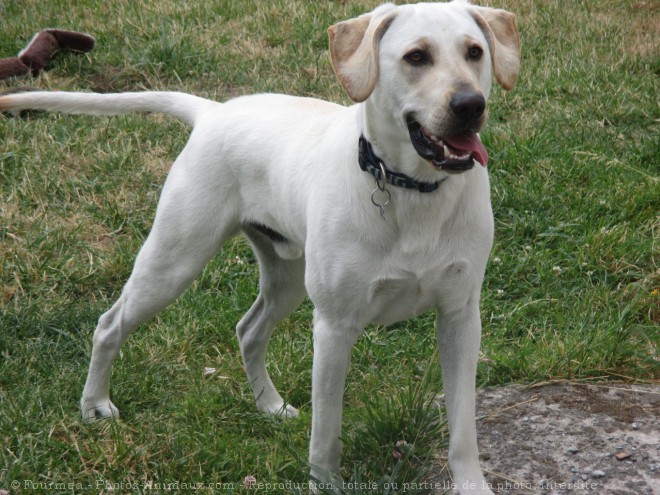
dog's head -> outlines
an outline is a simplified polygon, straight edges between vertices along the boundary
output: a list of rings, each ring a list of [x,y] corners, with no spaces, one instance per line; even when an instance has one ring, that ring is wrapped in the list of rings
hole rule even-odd
[[[338,78],[350,97],[357,102],[370,100],[393,121],[399,132],[407,133],[414,150],[438,171],[458,172],[472,168],[474,158],[485,166],[489,157],[477,135],[487,118],[486,103],[490,92],[492,72],[499,84],[506,90],[513,88],[518,77],[520,54],[518,32],[514,15],[504,10],[473,6],[464,0],[443,4],[434,3],[402,5],[384,4],[368,14],[329,27],[331,61]]]

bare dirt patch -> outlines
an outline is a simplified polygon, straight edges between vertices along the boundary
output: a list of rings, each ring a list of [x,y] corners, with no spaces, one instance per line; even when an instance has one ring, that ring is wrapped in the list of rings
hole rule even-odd
[[[585,384],[558,382],[533,387],[513,386],[480,390],[477,399],[478,432],[482,466],[486,472],[486,478],[494,492],[508,495],[551,494],[594,494],[635,495],[660,493],[660,384],[623,384],[619,383]],[[438,488],[449,483],[445,460],[441,461],[433,480]]]

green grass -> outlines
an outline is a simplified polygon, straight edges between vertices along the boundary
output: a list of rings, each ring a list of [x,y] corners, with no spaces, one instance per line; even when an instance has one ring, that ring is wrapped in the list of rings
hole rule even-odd
[[[31,492],[23,483],[80,483],[81,487],[35,485],[41,493],[99,492],[103,481],[117,484],[115,492],[128,492],[127,483],[215,483],[217,493],[255,493],[241,485],[247,475],[265,483],[306,482],[305,460],[310,426],[311,306],[306,302],[275,334],[269,351],[269,368],[281,393],[303,412],[299,421],[281,422],[257,414],[242,369],[233,327],[256,296],[258,273],[252,254],[240,237],[225,247],[179,301],[137,332],[123,348],[114,368],[112,393],[123,420],[87,425],[78,420],[78,401],[84,380],[96,318],[119,296],[135,255],[148,232],[161,186],[170,164],[187,141],[187,128],[157,115],[96,118],[33,113],[20,118],[0,116],[0,489],[11,489],[11,481],[22,480],[16,493]],[[509,94],[495,88],[491,101],[491,121],[482,136],[491,153],[490,174],[497,235],[481,298],[484,335],[478,381],[483,385],[563,379],[658,380],[659,273],[657,253],[660,203],[660,115],[657,83],[660,70],[656,5],[648,1],[605,0],[601,2],[506,0],[495,3],[517,13],[524,49],[519,86]],[[35,80],[0,82],[0,91],[26,83],[45,89],[114,91],[148,89],[182,90],[217,99],[261,91],[308,95],[348,103],[326,59],[326,26],[374,7],[374,2],[232,1],[174,2],[9,1],[0,4],[0,56],[14,56],[38,30],[54,26],[91,32],[99,43],[89,55],[58,54],[47,71]],[[443,420],[427,401],[442,389],[434,357],[433,314],[389,328],[369,327],[355,349],[346,392],[344,477],[382,483],[373,493],[384,493],[384,483],[421,480],[432,456],[446,438]],[[256,493],[284,493],[280,485]],[[217,368],[217,373],[204,377],[205,367]],[[398,449],[404,456],[398,463],[392,452]]]

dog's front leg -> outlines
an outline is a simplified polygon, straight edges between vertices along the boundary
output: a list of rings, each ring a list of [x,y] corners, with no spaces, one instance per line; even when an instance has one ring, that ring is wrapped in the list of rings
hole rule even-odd
[[[338,473],[340,466],[341,443],[340,438],[344,389],[350,362],[351,351],[362,329],[347,328],[345,324],[340,324],[321,315],[315,310],[314,321],[314,351],[312,381],[312,425],[309,461],[312,467],[311,476],[323,482],[330,482],[329,475]]]
[[[442,367],[443,383],[450,435],[449,456],[449,463],[457,490],[459,494],[482,495],[493,495],[483,477],[479,463],[476,434],[475,401],[476,370],[480,346],[481,326],[479,311],[479,297],[475,297],[462,308],[455,311],[438,312],[436,328]]]

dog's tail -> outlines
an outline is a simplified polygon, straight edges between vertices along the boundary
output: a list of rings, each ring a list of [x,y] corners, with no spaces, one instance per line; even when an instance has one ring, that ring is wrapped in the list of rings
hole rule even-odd
[[[50,92],[33,91],[0,96],[0,111],[17,110],[42,110],[76,114],[101,115],[114,115],[135,112],[147,112],[168,114],[193,126],[198,116],[213,106],[221,104],[202,98],[181,92],[142,92],[109,94],[64,92]]]

